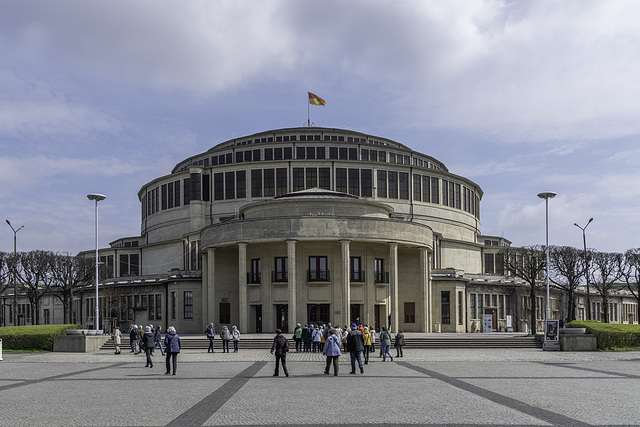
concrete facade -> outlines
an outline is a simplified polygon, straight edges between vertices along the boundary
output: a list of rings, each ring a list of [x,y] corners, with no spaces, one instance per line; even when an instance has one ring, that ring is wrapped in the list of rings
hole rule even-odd
[[[170,173],[143,185],[138,194],[141,205],[141,235],[121,238],[100,250],[101,271],[100,324],[108,332],[116,322],[125,330],[130,323],[172,325],[182,333],[201,333],[207,324],[237,326],[245,333],[272,332],[277,326],[290,333],[297,323],[360,323],[412,332],[469,332],[481,329],[484,314],[493,315],[493,331],[506,330],[508,318],[513,321],[512,330],[523,330],[527,311],[522,308],[526,291],[516,282],[487,270],[486,255],[510,244],[508,240],[480,234],[480,204],[483,194],[478,184],[451,172],[441,161],[392,140],[343,129],[304,127],[268,131],[229,140],[179,162]],[[92,325],[93,292],[78,293],[74,306],[77,323]],[[556,316],[563,316],[561,304],[557,304]],[[90,249],[83,256],[94,257]]]

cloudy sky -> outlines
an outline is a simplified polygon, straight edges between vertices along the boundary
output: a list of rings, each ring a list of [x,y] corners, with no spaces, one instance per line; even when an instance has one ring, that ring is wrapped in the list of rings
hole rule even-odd
[[[392,139],[443,161],[451,172],[470,178],[484,189],[481,211],[482,233],[509,238],[515,245],[545,244],[544,202],[535,195],[550,190],[559,193],[550,203],[550,243],[582,247],[582,232],[572,224],[595,218],[587,230],[588,246],[602,251],[620,251],[639,246],[640,136],[640,1],[380,1],[376,0],[146,1],[52,1],[7,0],[0,3],[0,211],[15,227],[25,226],[18,234],[18,251],[41,249],[74,253],[94,247],[94,205],[85,196],[96,191],[108,197],[100,206],[100,247],[120,237],[140,234],[140,206],[136,193],[147,181],[169,173],[176,163],[226,140],[265,130],[305,125],[307,118],[307,90],[327,100],[326,107],[311,107],[311,120],[318,126],[350,129]],[[13,251],[13,231],[4,223],[0,229],[0,251]]]

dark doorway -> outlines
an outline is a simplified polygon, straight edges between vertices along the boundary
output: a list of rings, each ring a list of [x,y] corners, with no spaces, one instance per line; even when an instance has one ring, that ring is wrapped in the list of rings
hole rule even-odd
[[[288,321],[288,304],[277,304],[276,307],[276,314],[277,318],[276,321],[276,325],[277,329],[281,329],[284,333],[289,332]]]
[[[357,304],[351,304],[350,307],[350,323],[356,323],[357,325],[361,323],[361,305]]]
[[[379,331],[381,326],[382,326],[381,321],[381,317],[382,307],[384,306],[379,305],[375,305],[374,312],[374,325],[375,329]]]
[[[326,325],[329,321],[330,304],[307,304],[307,323],[310,324],[319,325],[323,324]]]
[[[256,305],[252,307],[254,307],[255,323],[255,332],[258,333],[262,333],[262,306],[260,305]]]
[[[230,316],[231,310],[230,303],[225,302],[221,302],[220,304],[219,302],[219,321],[220,325],[230,324],[231,318],[230,320],[231,314]]]

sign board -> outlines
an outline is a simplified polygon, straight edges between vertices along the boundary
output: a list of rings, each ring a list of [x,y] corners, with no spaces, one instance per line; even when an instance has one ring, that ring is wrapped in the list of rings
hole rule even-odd
[[[488,333],[492,332],[493,328],[492,318],[492,314],[484,314],[483,317],[483,332]]]
[[[545,325],[545,342],[555,342],[559,341],[559,320],[546,320]]]
[[[512,316],[507,314],[506,319],[507,328],[512,328]]]

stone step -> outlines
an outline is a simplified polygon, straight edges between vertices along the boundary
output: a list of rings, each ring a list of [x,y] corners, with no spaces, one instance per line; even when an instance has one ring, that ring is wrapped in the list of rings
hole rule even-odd
[[[475,348],[542,348],[542,343],[537,340],[533,337],[513,337],[483,338],[476,335],[472,337],[445,337],[433,336],[425,337],[405,338],[405,348],[425,349],[434,348],[443,349],[450,348],[454,349]],[[244,349],[270,349],[273,342],[273,336],[266,337],[254,337],[241,339],[240,346]],[[181,337],[182,349],[199,349],[206,350],[209,345],[208,339],[201,337]],[[112,338],[100,348],[105,350],[114,348]],[[129,339],[123,336],[121,348],[129,348]],[[220,339],[216,339],[214,345],[215,349],[221,349],[222,344]],[[230,348],[234,344],[230,341]],[[379,344],[375,343],[378,349]]]

